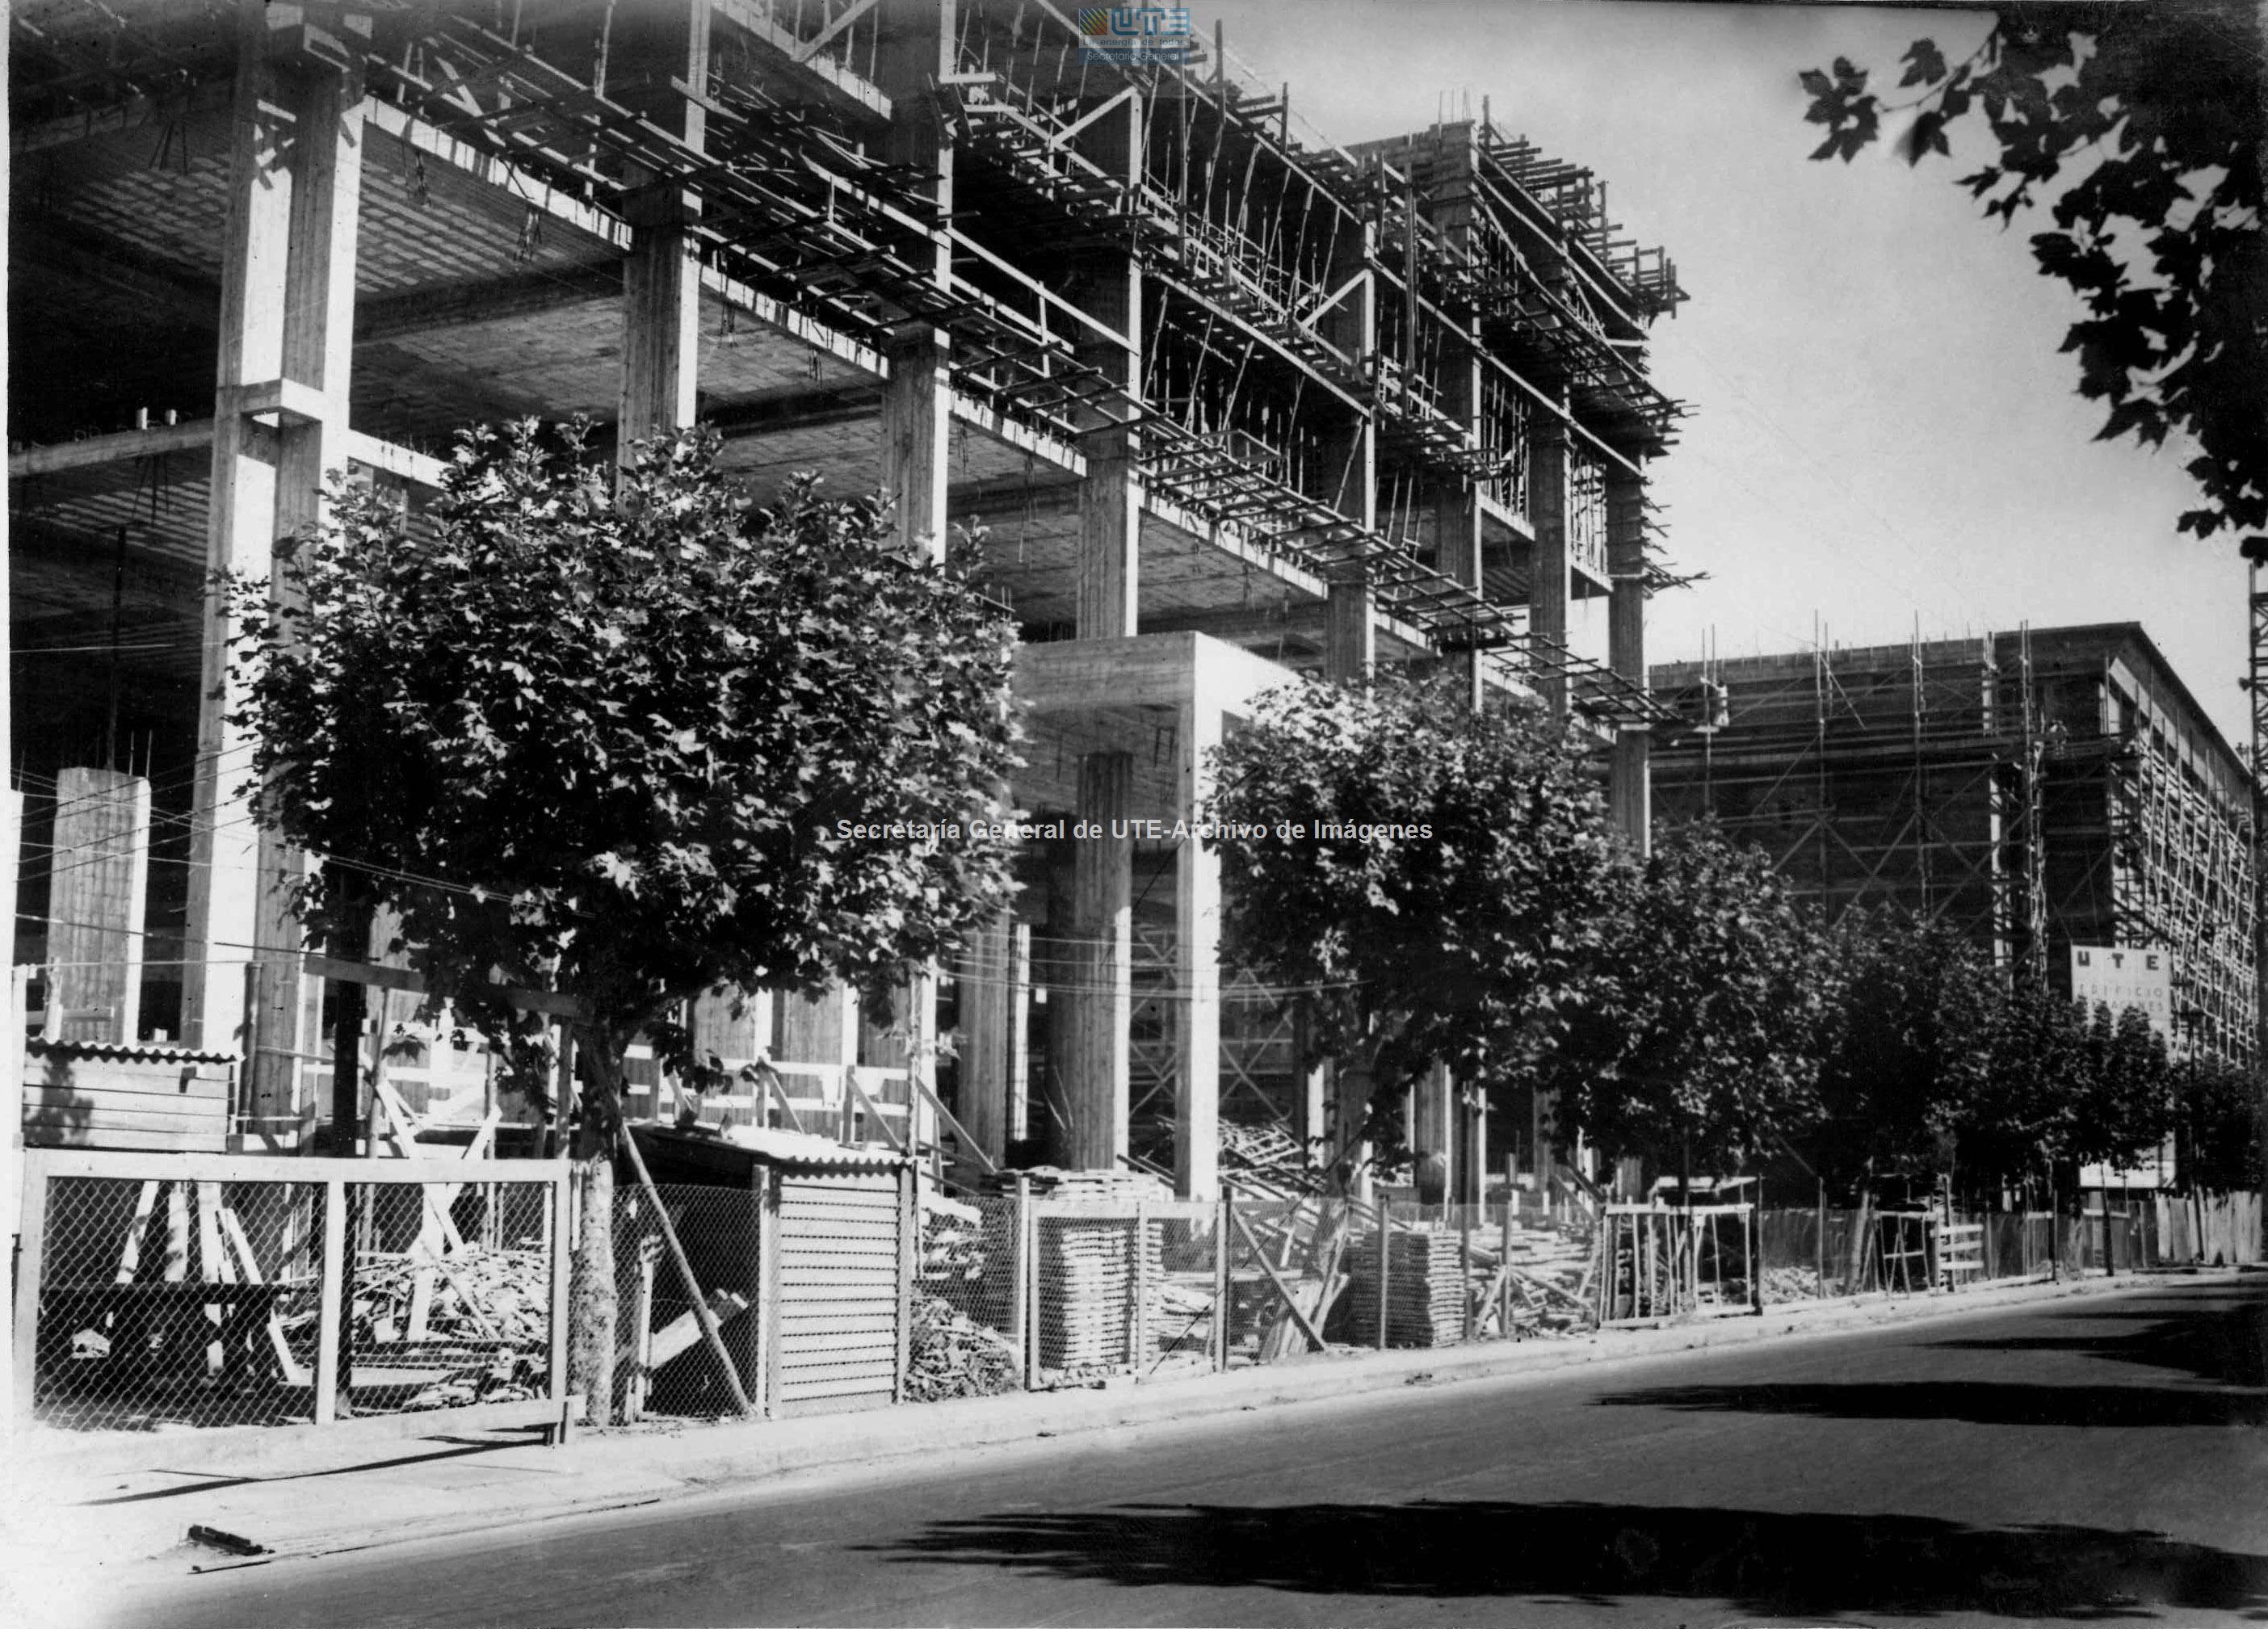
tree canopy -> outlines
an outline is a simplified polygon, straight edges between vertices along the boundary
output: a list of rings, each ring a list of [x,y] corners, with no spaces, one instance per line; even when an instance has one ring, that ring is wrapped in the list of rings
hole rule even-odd
[[[1370,1071],[1379,1089],[1406,1084],[1439,1062],[1471,1081],[1498,1081],[1525,1065],[1592,988],[1619,858],[1598,787],[1577,744],[1539,711],[1476,712],[1423,684],[1389,678],[1363,690],[1303,682],[1264,697],[1254,719],[1219,749],[1210,820],[1248,824],[1258,835],[1223,844],[1225,938],[1230,955],[1274,983],[1307,987],[1317,1052]]]
[[[1987,1040],[2002,991],[2001,979],[1982,951],[1955,928],[1903,910],[1888,910],[1848,918],[1836,942],[1845,995],[1821,1071],[1819,1124],[1809,1138],[1818,1174],[1839,1183],[1863,1183],[1878,1175],[1935,1176],[1949,1168],[1955,1131],[1965,1104],[1981,1089],[1991,1065]]]
[[[1640,866],[1626,869],[1596,951],[1601,994],[1584,1012],[1569,1043],[1553,1057],[1546,1079],[1560,1094],[1560,1117],[1609,1155],[1644,1157],[1657,1169],[1697,1176],[1739,1170],[1816,1123],[1819,1068],[1843,983],[1820,931],[1761,851],[1728,842],[1712,822],[1695,822],[1668,832]]]
[[[1844,58],[1800,76],[1812,100],[1806,117],[1828,133],[1811,158],[1851,159],[1879,138],[1887,117],[1910,114],[1897,144],[1911,163],[1952,152],[1948,133],[1979,117],[1998,152],[1959,181],[2004,226],[2035,205],[2046,209],[2051,227],[2029,238],[2040,271],[2066,284],[2086,306],[2062,346],[2078,358],[2080,394],[2110,409],[2098,438],[2160,446],[2176,431],[2192,438],[2198,451],[2186,466],[2204,499],[2179,524],[2199,537],[2231,531],[2249,558],[2268,557],[2268,250],[2262,232],[2263,37],[2251,0],[2185,0],[2184,4],[2006,9],[1975,53],[1955,63],[1931,39],[1916,40],[1905,54],[1895,105],[1870,89],[1871,71]]]
[[[276,585],[243,584],[242,720],[254,731],[257,817],[324,859],[298,903],[313,933],[358,932],[374,903],[398,912],[401,940],[431,995],[529,1059],[541,1026],[504,993],[508,986],[571,997],[584,1086],[578,1154],[589,1175],[577,1316],[594,1419],[610,1405],[612,1280],[603,1172],[618,1130],[624,1049],[642,1032],[668,1066],[695,1073],[678,1004],[718,986],[813,989],[839,979],[874,991],[901,981],[1006,896],[1005,845],[991,837],[1014,763],[1011,625],[954,568],[895,554],[879,505],[819,502],[809,482],[792,483],[777,507],[755,509],[718,473],[714,435],[688,431],[638,446],[616,475],[587,456],[579,428],[544,431],[532,422],[465,434],[433,506],[415,518],[376,490],[338,486],[320,533],[279,547]],[[888,829],[904,821],[958,825],[960,837],[926,843]]]

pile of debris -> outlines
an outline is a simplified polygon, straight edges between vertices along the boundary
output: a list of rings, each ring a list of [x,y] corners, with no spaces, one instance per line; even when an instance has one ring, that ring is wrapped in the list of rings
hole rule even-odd
[[[412,1383],[411,1375],[428,1379],[399,1405],[412,1410],[541,1398],[547,1392],[550,1337],[549,1271],[546,1252],[540,1248],[494,1249],[471,1245],[438,1256],[426,1252],[362,1252],[356,1276],[350,1348],[360,1386],[382,1373],[388,1386]],[[282,1330],[304,1362],[312,1365],[320,1310],[311,1307],[286,1319]]]
[[[1329,1174],[1312,1165],[1300,1142],[1281,1125],[1250,1127],[1224,1123],[1219,1132],[1220,1169],[1223,1180],[1241,1193],[1290,1199],[1322,1191]]]
[[[1020,1357],[1012,1344],[998,1331],[971,1321],[942,1299],[924,1295],[914,1299],[904,1396],[912,1402],[997,1395],[1021,1389]]]

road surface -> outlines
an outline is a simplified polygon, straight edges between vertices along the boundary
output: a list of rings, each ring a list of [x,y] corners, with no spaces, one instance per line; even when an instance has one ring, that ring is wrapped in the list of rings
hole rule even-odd
[[[2050,1301],[1966,1319],[1688,1354],[1528,1379],[1413,1388],[1383,1399],[1298,1405],[1214,1421],[1045,1442],[811,1485],[190,1580],[121,1623],[196,1625],[1034,1625],[1508,1624],[1512,1625],[1948,1624],[2117,1619],[2185,1624],[2268,1620],[2268,1286],[2164,1279],[2142,1294]]]

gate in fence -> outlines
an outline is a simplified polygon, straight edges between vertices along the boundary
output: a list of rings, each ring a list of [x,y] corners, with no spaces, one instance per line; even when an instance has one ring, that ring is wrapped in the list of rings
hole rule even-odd
[[[563,1419],[570,1218],[564,1161],[406,1159],[387,1161],[27,1149],[15,1303],[14,1397],[29,1424],[66,1430],[275,1425],[431,1411],[475,1411],[484,1426]]]

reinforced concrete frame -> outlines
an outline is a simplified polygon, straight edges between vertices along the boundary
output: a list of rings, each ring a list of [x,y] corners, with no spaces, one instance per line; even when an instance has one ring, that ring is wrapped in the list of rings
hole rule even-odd
[[[507,415],[590,416],[617,446],[698,418],[726,437],[726,464],[762,492],[797,470],[888,498],[905,547],[938,554],[955,527],[980,534],[982,582],[1017,618],[1035,748],[1019,803],[1131,834],[1136,818],[1186,819],[1204,803],[1207,754],[1263,689],[1306,674],[1360,683],[1379,666],[1454,667],[1476,705],[1528,699],[1583,720],[1602,742],[1617,822],[1644,842],[1650,732],[1671,716],[1648,692],[1643,607],[1666,579],[1643,483],[1682,412],[1646,376],[1646,328],[1685,298],[1668,257],[1621,236],[1599,181],[1480,117],[1351,150],[1311,138],[1214,35],[1180,51],[1110,55],[1049,0],[681,0],[299,6],[194,0],[140,14],[59,0],[11,22],[18,369],[60,384],[11,402],[16,648],[66,656],[19,686],[17,740],[55,770],[91,756],[89,707],[107,696],[104,742],[151,741],[150,1007],[193,1045],[247,1050],[242,1120],[280,1130],[306,1116],[323,1001],[279,892],[310,863],[257,832],[243,804],[225,663],[227,608],[201,587],[213,566],[260,573],[276,536],[319,520],[322,475],[346,469],[423,502],[459,425]],[[1312,1131],[1325,1112],[1268,993],[1219,962],[1219,866],[1198,845],[1121,836],[1030,862],[1027,900],[877,1025],[852,1002],[740,1001],[695,1014],[725,1054],[772,1058],[831,1106],[994,1165],[1035,1138],[1075,1164],[1154,1160],[1192,1197],[1213,1192],[1225,1046],[1237,1112],[1276,1112]],[[1604,660],[1571,648],[1569,606],[1596,596],[1610,606]],[[936,1077],[939,983],[961,1043],[953,1116]],[[1412,1114],[1424,1150],[1448,1154],[1457,1117],[1427,1101]],[[65,366],[97,343],[115,365]]]

